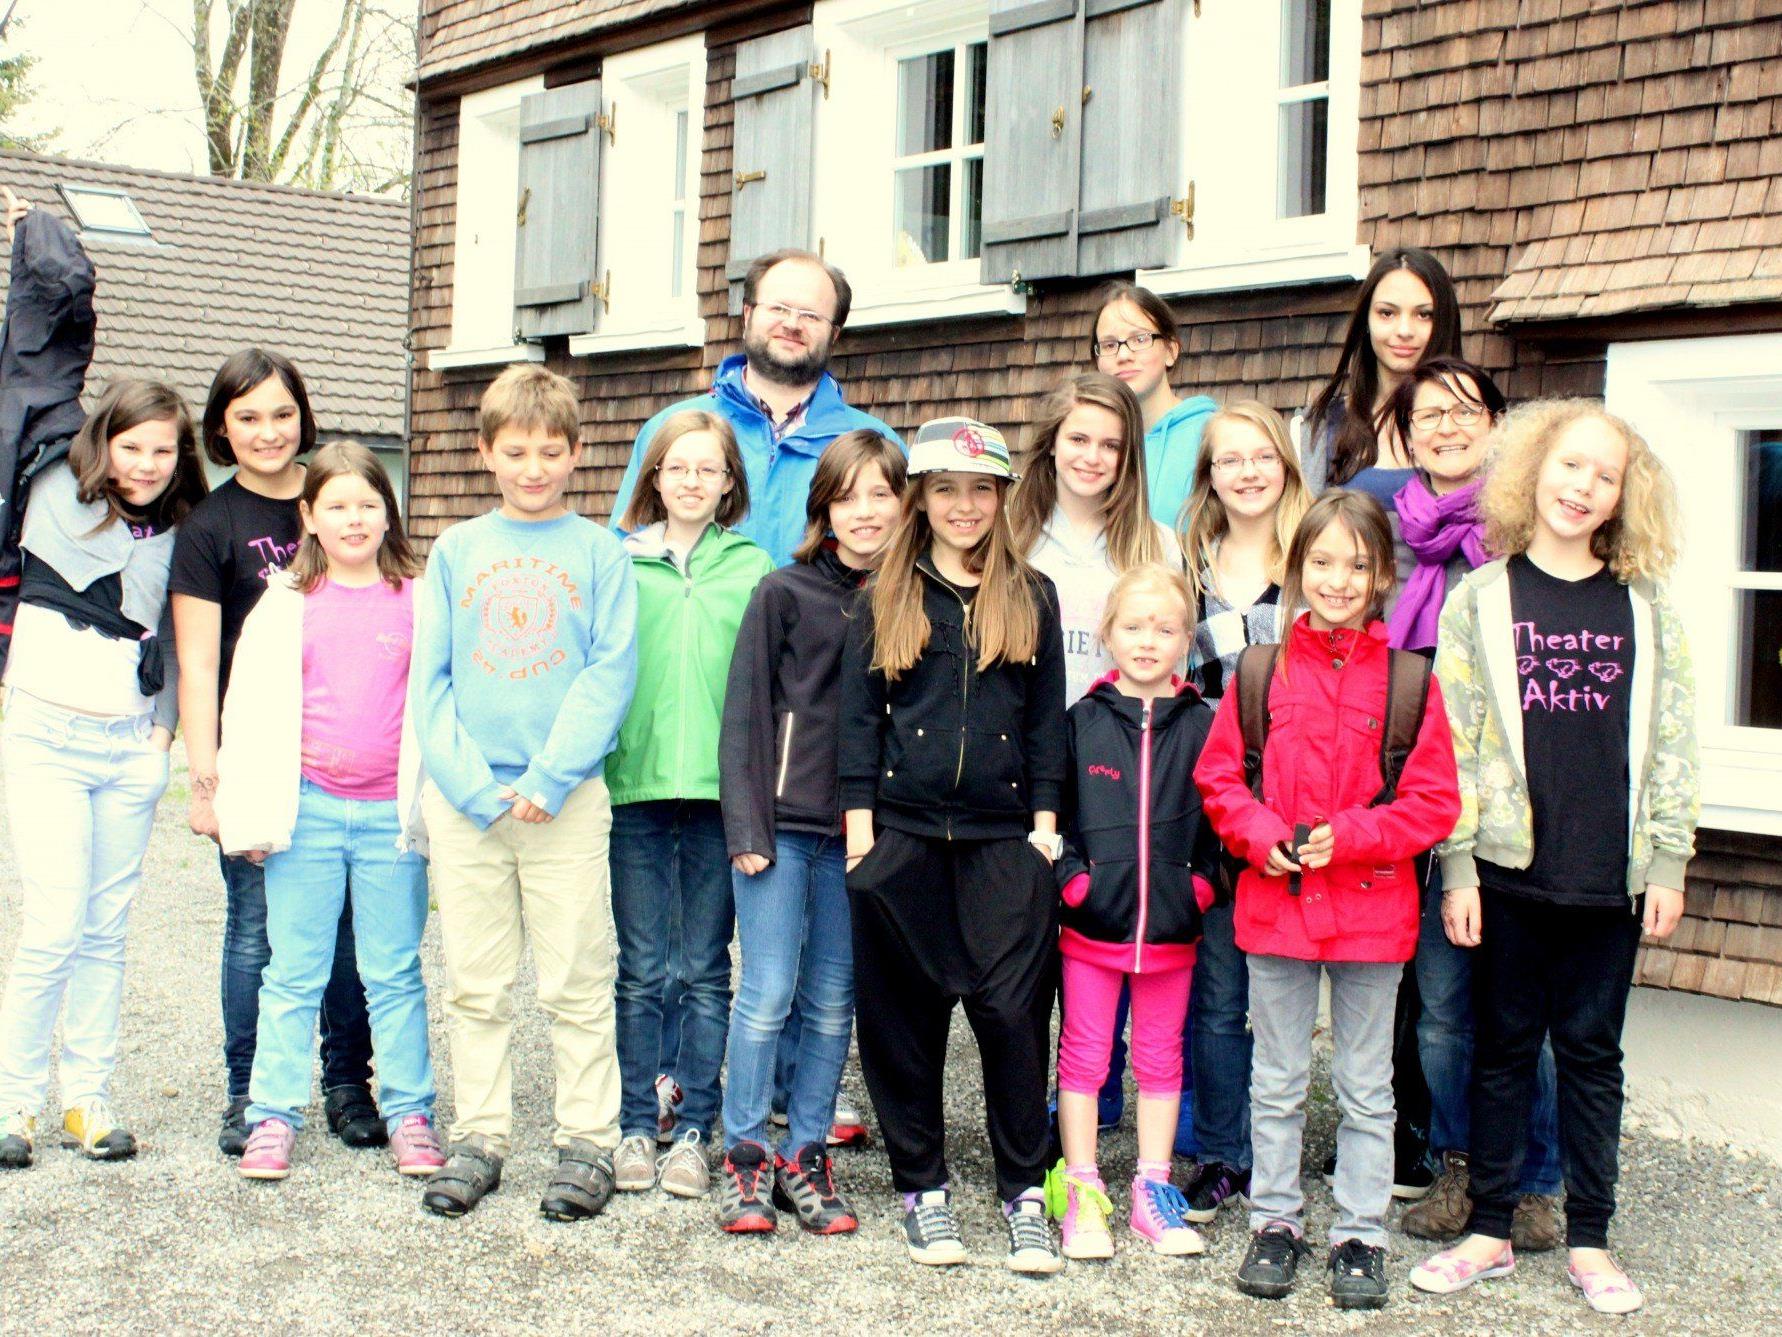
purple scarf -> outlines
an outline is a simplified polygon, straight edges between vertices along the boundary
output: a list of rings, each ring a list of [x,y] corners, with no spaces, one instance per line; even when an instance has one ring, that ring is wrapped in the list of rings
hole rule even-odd
[[[1394,496],[1402,539],[1417,560],[1417,567],[1407,581],[1389,619],[1389,642],[1393,648],[1426,649],[1436,644],[1446,581],[1446,565],[1460,552],[1474,569],[1490,559],[1483,542],[1483,526],[1476,509],[1483,478],[1476,478],[1453,492],[1437,497],[1420,475],[1414,477]]]

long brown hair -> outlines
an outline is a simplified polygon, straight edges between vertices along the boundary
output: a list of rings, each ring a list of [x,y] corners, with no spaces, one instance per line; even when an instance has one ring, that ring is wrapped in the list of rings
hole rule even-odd
[[[1014,663],[1032,658],[1038,646],[1038,578],[1016,549],[1008,523],[1009,483],[998,478],[999,504],[988,534],[965,557],[965,567],[980,576],[980,585],[966,612],[966,638],[977,648],[979,671],[986,671],[998,662]],[[919,661],[932,631],[923,604],[923,576],[917,569],[917,560],[928,552],[935,538],[923,507],[927,474],[914,479],[903,495],[902,517],[882,559],[870,593],[875,638],[872,666],[894,681]]]
[[[1273,541],[1269,563],[1269,580],[1279,586],[1283,580],[1287,552],[1300,521],[1312,500],[1282,417],[1275,410],[1256,400],[1238,400],[1220,409],[1208,421],[1203,431],[1191,488],[1180,517],[1182,547],[1193,592],[1203,604],[1206,591],[1205,575],[1214,571],[1217,546],[1230,528],[1226,510],[1212,483],[1212,465],[1217,450],[1214,444],[1220,423],[1241,422],[1257,428],[1270,442],[1281,460],[1284,487],[1275,507]]]
[[[718,437],[732,486],[719,500],[714,520],[722,528],[730,528],[747,516],[750,504],[746,470],[733,428],[724,416],[707,410],[691,409],[672,414],[661,424],[647,446],[640,466],[637,485],[618,527],[631,533],[667,519],[667,510],[659,489],[658,471],[670,447],[683,436],[696,431],[709,431]]]
[[[1124,303],[1138,311],[1158,338],[1175,346],[1179,359],[1182,346],[1177,318],[1164,301],[1153,291],[1125,280],[1119,280],[1107,284],[1097,291],[1095,313],[1090,324],[1089,341],[1092,362],[1096,356],[1094,345],[1101,315],[1111,306]]]
[[[372,451],[356,441],[344,440],[327,444],[316,451],[306,469],[303,489],[299,497],[300,515],[310,515],[324,486],[334,478],[351,475],[361,478],[377,492],[385,507],[388,527],[376,557],[380,577],[394,589],[400,589],[403,580],[419,576],[423,566],[408,543],[390,478]],[[328,573],[328,560],[317,537],[306,528],[288,568],[299,592],[309,594],[322,585]]]
[[[1095,371],[1071,375],[1047,396],[1028,432],[1020,480],[1009,499],[1010,527],[1017,552],[1029,554],[1054,513],[1058,487],[1054,447],[1064,421],[1080,405],[1098,407],[1111,413],[1120,421],[1122,441],[1116,476],[1102,499],[1101,517],[1109,562],[1117,573],[1163,557],[1155,526],[1148,513],[1142,410],[1130,389],[1116,378]]]
[[[124,500],[110,479],[110,445],[113,438],[149,421],[168,421],[175,425],[177,444],[175,468],[164,491],[155,499],[169,525],[178,525],[207,494],[208,484],[197,449],[197,432],[193,417],[181,394],[164,383],[123,377],[108,384],[85,423],[71,440],[67,460],[76,480],[77,498],[83,505],[104,501],[108,514],[97,530],[124,517]]]
[[[830,536],[829,507],[851,491],[861,468],[876,464],[890,489],[901,498],[907,486],[906,461],[903,452],[884,435],[873,429],[854,429],[836,437],[820,456],[810,484],[806,505],[807,524],[803,539],[792,555],[793,561],[807,563],[814,561]]]
[[[1305,609],[1301,573],[1313,543],[1333,524],[1348,530],[1369,562],[1370,576],[1367,607],[1360,623],[1364,627],[1381,617],[1396,577],[1394,547],[1390,523],[1381,504],[1365,492],[1333,487],[1309,506],[1295,531],[1289,548],[1282,582],[1281,609],[1282,648],[1279,656],[1280,670],[1285,677],[1292,625]]]

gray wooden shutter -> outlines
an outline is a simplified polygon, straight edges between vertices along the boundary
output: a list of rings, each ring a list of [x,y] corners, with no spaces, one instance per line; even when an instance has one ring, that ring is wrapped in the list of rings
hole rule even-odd
[[[734,108],[730,251],[725,274],[731,284],[731,312],[740,311],[740,283],[753,259],[782,247],[811,247],[815,99],[820,85],[809,76],[815,57],[813,30],[809,24],[738,43],[732,89]]]
[[[1076,274],[1087,276],[1161,267],[1173,260],[1172,241],[1181,223],[1170,216],[1170,201],[1176,180],[1181,103],[1179,75],[1180,0],[1087,0],[1084,41],[1081,170]]]
[[[990,0],[980,281],[987,283],[1066,276],[1076,273],[1078,187],[1081,146],[1083,16],[1080,0]]]
[[[598,201],[602,133],[596,122],[601,112],[601,84],[593,79],[522,98],[521,111],[514,306],[517,338],[530,338],[590,332],[595,328],[597,287],[603,281],[598,270]]]

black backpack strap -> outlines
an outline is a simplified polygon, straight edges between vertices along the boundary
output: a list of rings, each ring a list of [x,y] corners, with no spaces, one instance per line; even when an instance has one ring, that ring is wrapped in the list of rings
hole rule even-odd
[[[1269,729],[1268,700],[1279,649],[1275,644],[1251,645],[1241,652],[1237,665],[1236,684],[1239,708],[1239,718],[1244,744],[1244,762],[1247,787],[1259,802],[1262,798],[1262,776],[1263,754]]]
[[[1411,650],[1390,650],[1385,721],[1379,763],[1384,784],[1367,806],[1379,806],[1393,802],[1397,796],[1397,787],[1410,753],[1416,743],[1426,711],[1432,660]]]

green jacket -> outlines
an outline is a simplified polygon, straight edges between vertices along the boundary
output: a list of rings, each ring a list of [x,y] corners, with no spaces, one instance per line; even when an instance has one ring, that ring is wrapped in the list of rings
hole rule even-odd
[[[1533,819],[1525,775],[1524,742],[1506,563],[1500,559],[1470,572],[1448,598],[1442,611],[1435,666],[1450,722],[1462,801],[1461,815],[1453,834],[1438,847],[1444,889],[1478,887],[1476,857],[1507,868],[1526,869],[1533,859]],[[1667,598],[1648,581],[1629,584],[1635,627],[1629,731],[1629,896],[1637,896],[1650,884],[1681,890],[1699,816],[1699,775],[1693,677],[1683,628]]]
[[[774,567],[770,556],[752,540],[712,524],[694,546],[684,571],[663,541],[663,526],[657,523],[624,539],[633,563],[638,592],[638,679],[636,692],[604,771],[612,804],[675,799],[719,799],[719,733],[730,664],[740,623],[756,583]]]

